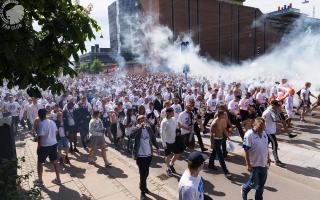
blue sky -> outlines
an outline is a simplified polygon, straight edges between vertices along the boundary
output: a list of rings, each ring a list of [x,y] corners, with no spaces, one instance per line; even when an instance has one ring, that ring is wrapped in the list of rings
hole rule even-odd
[[[109,39],[108,11],[108,5],[109,5],[116,0],[80,0],[80,4],[86,6],[90,3],[94,4],[93,5],[93,9],[91,15],[95,19],[96,19],[102,30],[98,33],[96,33],[96,40],[86,42],[86,47],[90,52],[90,46],[96,44],[100,44],[101,47],[109,47],[110,44]],[[301,12],[312,16],[313,10],[314,5],[316,9],[316,17],[320,19],[320,0],[308,0],[311,2],[307,4],[302,4],[303,0],[246,0],[245,5],[248,6],[255,7],[259,8],[262,12],[266,13],[271,12],[277,10],[278,6],[289,5],[287,4],[292,3],[294,8],[297,8],[301,10]],[[104,37],[101,39],[100,37],[101,33]]]

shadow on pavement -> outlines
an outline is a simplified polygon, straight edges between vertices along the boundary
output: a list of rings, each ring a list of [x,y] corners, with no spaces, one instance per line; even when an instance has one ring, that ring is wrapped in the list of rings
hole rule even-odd
[[[224,192],[216,191],[214,189],[215,186],[213,184],[208,181],[204,179],[202,179],[203,181],[204,189],[204,193],[209,195],[212,196],[225,196],[226,194]]]
[[[86,169],[77,167],[76,166],[71,164],[72,165],[64,165],[64,170],[60,170],[60,173],[66,173],[70,175],[71,177],[75,177],[81,179],[85,178],[84,173],[85,175]]]
[[[276,192],[279,191],[275,188],[269,186],[265,186],[264,189],[269,191],[272,192]]]
[[[62,199],[66,199],[79,200],[84,198],[76,191],[71,189],[70,189],[63,185],[62,184],[59,188],[59,191],[57,192],[52,191],[47,188],[44,188],[41,190],[49,196],[49,199],[55,200]]]
[[[316,178],[320,178],[320,170],[316,168],[312,167],[305,167],[289,164],[287,162],[285,169],[286,169],[293,172],[297,174],[301,174],[307,176]]]
[[[109,167],[107,168],[103,166],[101,166],[95,163],[96,164],[92,164],[98,169],[97,172],[99,174],[103,174],[109,176],[107,177],[111,179],[122,178],[128,178],[128,175],[124,173],[125,172],[121,169],[114,166]]]
[[[249,174],[247,173],[235,174],[231,173],[231,175],[232,175],[230,180],[232,184],[234,184],[240,186],[248,180],[249,176]]]
[[[149,195],[154,198],[150,198],[147,196],[146,200],[147,199],[150,200],[156,199],[157,200],[168,200],[162,197],[158,195],[160,194],[153,193],[155,192],[151,192],[148,194],[147,195]]]

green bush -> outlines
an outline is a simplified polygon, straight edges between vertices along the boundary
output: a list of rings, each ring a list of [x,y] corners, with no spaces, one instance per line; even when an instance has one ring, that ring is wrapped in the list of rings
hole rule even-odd
[[[28,181],[30,177],[32,172],[30,172],[27,174],[21,175],[17,175],[17,169],[21,169],[21,167],[19,163],[21,163],[25,162],[25,158],[23,156],[22,158],[10,160],[2,160],[0,164],[0,199],[11,200],[28,200],[41,199],[41,192],[39,188],[31,188],[31,190],[25,190],[21,187],[21,183],[24,181]]]

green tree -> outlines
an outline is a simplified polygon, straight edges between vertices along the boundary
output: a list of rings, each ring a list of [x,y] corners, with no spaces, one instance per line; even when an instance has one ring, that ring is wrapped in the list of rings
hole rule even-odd
[[[94,59],[92,63],[90,65],[90,70],[89,68],[90,73],[98,74],[98,73],[102,72],[104,67],[99,59]]]
[[[26,0],[19,0],[20,4],[24,7],[24,17],[21,28],[14,30],[8,30],[2,27],[2,20],[0,20],[0,86],[5,79],[8,83],[8,87],[18,86],[22,89],[27,89],[28,95],[39,97],[40,93],[39,89],[49,89],[54,93],[58,93],[64,89],[62,84],[57,78],[62,70],[63,75],[69,75],[72,77],[76,75],[76,71],[71,68],[72,63],[69,59],[73,58],[75,62],[79,62],[78,52],[85,52],[85,41],[95,38],[93,30],[99,31],[100,29],[95,20],[88,16],[90,9],[87,9],[77,3],[70,0],[38,0],[34,1]],[[41,30],[36,30],[34,26],[35,22],[39,24]],[[0,0],[1,5],[3,0]]]

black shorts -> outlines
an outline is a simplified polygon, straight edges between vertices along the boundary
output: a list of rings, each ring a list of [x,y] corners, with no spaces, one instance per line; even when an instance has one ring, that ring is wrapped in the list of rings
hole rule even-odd
[[[52,161],[54,161],[58,159],[57,146],[57,144],[54,145],[45,147],[40,147],[37,151],[38,158],[38,162],[43,163],[45,163],[46,158],[49,156],[49,160]]]
[[[183,153],[186,148],[185,143],[184,137],[180,135],[175,137],[177,138],[176,139],[174,145],[175,149],[175,153],[178,154],[179,154]]]
[[[175,149],[175,143],[172,144],[166,143],[165,154],[165,156],[168,156],[172,154],[172,153],[175,154],[176,154],[176,149],[175,151],[176,147]]]
[[[249,111],[245,110],[240,110],[240,112],[241,120],[244,121],[248,119],[249,117]]]

